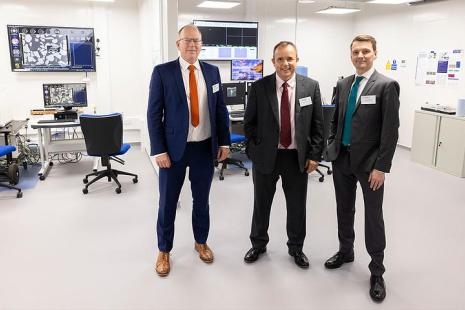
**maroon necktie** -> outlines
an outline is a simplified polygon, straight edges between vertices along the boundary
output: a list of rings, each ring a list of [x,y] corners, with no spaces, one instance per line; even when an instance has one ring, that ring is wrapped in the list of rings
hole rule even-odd
[[[282,83],[283,88],[281,100],[280,114],[281,118],[280,139],[280,143],[284,148],[288,148],[291,143],[291,135],[290,112],[290,108],[288,90],[288,86],[287,82]]]

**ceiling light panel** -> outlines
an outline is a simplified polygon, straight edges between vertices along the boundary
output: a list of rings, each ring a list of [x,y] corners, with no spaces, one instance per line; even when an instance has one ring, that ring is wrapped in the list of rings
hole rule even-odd
[[[225,9],[229,9],[237,6],[240,5],[240,2],[214,1],[204,1],[198,5],[197,6],[197,7],[204,8],[208,8]]]
[[[354,13],[360,11],[360,9],[350,8],[331,7],[327,7],[329,8],[315,12],[321,14],[329,14],[340,15]]]
[[[411,0],[372,0],[367,2],[367,3],[378,4],[401,4],[411,2],[415,2]]]

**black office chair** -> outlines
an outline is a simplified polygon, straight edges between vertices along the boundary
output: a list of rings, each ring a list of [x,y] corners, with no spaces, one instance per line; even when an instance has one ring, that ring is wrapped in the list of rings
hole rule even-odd
[[[18,191],[16,197],[20,198],[24,195],[19,187],[12,186],[18,184],[19,180],[19,169],[17,164],[11,160],[11,155],[16,149],[16,147],[9,145],[0,145],[0,157],[7,156],[6,161],[0,165],[0,181],[9,183],[0,183],[0,187],[11,189]]]
[[[323,110],[323,135],[325,147],[324,148],[326,151],[327,144],[326,146],[329,133],[331,121],[335,110],[335,105],[324,105],[322,106]],[[319,163],[317,167],[322,167],[327,169],[327,174],[331,176],[332,172],[331,167],[327,165]],[[320,176],[319,179],[320,182],[323,182],[325,176],[319,168],[317,168],[316,171]],[[336,90],[333,90],[333,98],[334,96],[334,91]],[[324,160],[324,158],[321,159]]]
[[[220,162],[217,163],[217,167],[219,163],[221,166],[219,172],[219,178],[220,180],[224,180],[224,170],[228,168],[226,167],[229,165],[233,165],[239,168],[244,170],[244,174],[245,176],[249,176],[249,174],[248,170],[243,163],[242,160],[237,159],[229,157],[224,160]],[[244,144],[246,139],[245,136],[238,134],[232,133],[230,134],[231,142],[230,153],[241,152],[244,148]]]
[[[117,194],[121,194],[121,185],[118,179],[118,175],[126,175],[133,176],[132,183],[138,183],[138,175],[117,170],[111,168],[110,160],[114,160],[123,165],[125,161],[115,156],[125,154],[130,148],[130,144],[123,144],[123,131],[122,116],[119,112],[107,115],[100,115],[84,114],[80,116],[80,123],[86,144],[87,154],[92,156],[96,156],[100,157],[102,166],[106,166],[107,169],[87,174],[83,180],[86,185],[82,190],[84,194],[88,194],[88,187],[101,178],[107,177],[109,183],[113,179],[118,186],[115,190]],[[89,183],[88,179],[91,176],[96,176]]]
[[[319,163],[318,166],[319,167],[322,167],[327,169],[327,174],[329,175],[333,174],[332,173],[331,167],[330,167],[327,165]],[[315,171],[320,175],[319,180],[319,182],[323,182],[324,180],[324,176],[325,176],[318,167],[317,169]]]

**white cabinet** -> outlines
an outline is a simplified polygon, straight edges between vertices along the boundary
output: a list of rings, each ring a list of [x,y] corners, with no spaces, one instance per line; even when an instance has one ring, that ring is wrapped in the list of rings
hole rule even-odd
[[[436,168],[442,171],[461,177],[465,177],[465,118],[426,111],[415,111],[415,117],[412,147],[412,160],[419,163]]]

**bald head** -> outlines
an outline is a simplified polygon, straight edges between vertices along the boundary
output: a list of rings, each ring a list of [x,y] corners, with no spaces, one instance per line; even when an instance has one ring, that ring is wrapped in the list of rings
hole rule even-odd
[[[178,49],[182,58],[189,63],[192,64],[196,62],[200,53],[202,46],[202,37],[198,27],[192,24],[188,24],[180,28],[178,32],[178,38],[176,42],[177,49]]]
[[[201,39],[201,33],[197,26],[193,24],[187,24],[180,28],[178,32],[178,40],[181,39],[184,34],[185,31],[192,31],[197,32],[200,36]]]

